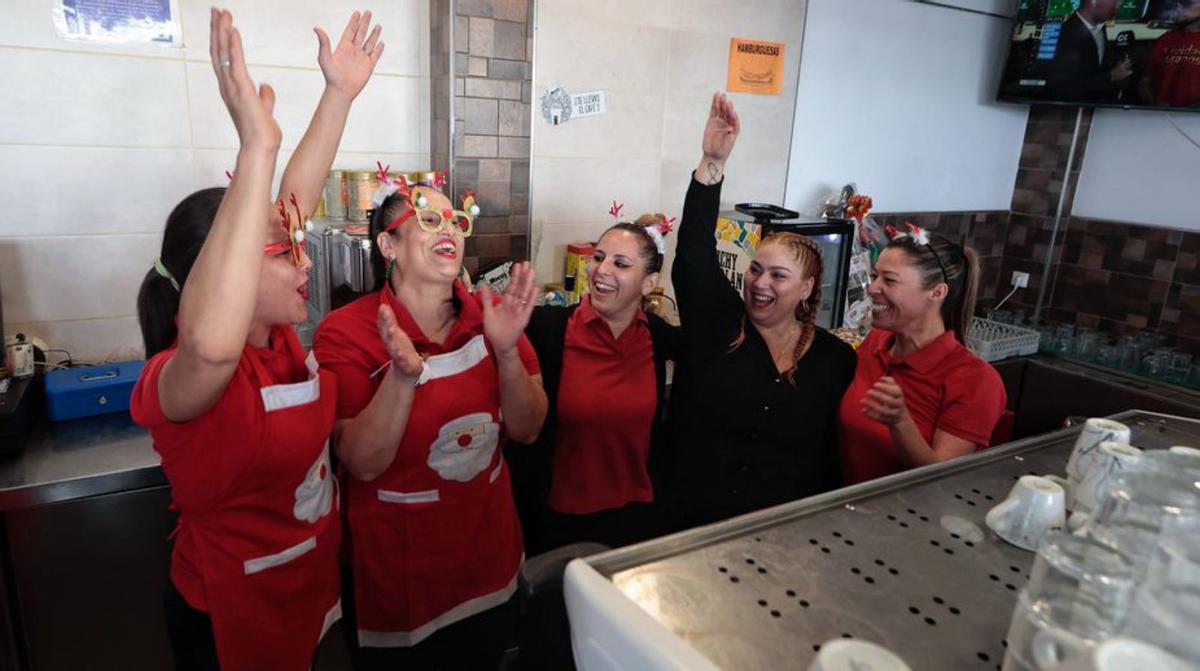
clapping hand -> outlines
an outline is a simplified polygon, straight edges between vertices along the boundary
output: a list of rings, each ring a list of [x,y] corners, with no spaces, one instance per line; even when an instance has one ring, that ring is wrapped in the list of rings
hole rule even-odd
[[[486,285],[480,289],[484,315],[484,333],[497,354],[503,354],[512,351],[518,344],[520,337],[532,314],[536,292],[534,277],[535,273],[527,262],[515,263],[511,270],[510,281],[500,301],[494,304],[492,291]]]

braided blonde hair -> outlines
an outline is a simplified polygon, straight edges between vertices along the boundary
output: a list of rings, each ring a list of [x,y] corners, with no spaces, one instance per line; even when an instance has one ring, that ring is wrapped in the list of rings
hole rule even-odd
[[[759,244],[776,243],[783,245],[791,251],[807,276],[813,280],[813,288],[808,298],[800,302],[796,308],[795,317],[801,324],[802,330],[793,352],[792,364],[784,373],[789,382],[794,385],[794,372],[799,361],[806,355],[815,339],[816,327],[815,323],[821,301],[821,288],[823,272],[823,259],[819,245],[811,239],[801,234],[786,232],[772,232],[763,238]],[[727,351],[732,352],[745,342],[747,314],[743,312],[738,333]]]

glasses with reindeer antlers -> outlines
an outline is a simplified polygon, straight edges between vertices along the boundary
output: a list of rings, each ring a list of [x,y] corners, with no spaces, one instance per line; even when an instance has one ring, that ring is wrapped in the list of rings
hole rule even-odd
[[[469,189],[462,195],[462,209],[435,209],[429,206],[430,199],[426,191],[427,187],[418,186],[410,187],[400,179],[393,182],[395,191],[407,197],[410,208],[386,225],[384,232],[390,232],[415,215],[421,229],[430,233],[437,233],[449,224],[451,231],[467,238],[472,234],[474,218],[479,215],[480,209],[475,199],[475,192]]]
[[[289,200],[295,211],[295,218],[293,219],[282,199],[277,204],[278,210],[281,216],[281,224],[286,234],[286,240],[266,245],[264,251],[266,255],[272,256],[290,249],[292,262],[297,267],[301,266],[303,258],[305,234],[303,227],[303,216],[294,193],[292,193]]]

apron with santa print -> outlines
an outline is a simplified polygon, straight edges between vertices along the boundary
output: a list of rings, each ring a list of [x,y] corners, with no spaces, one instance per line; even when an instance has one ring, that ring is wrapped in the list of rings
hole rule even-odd
[[[506,602],[515,591],[517,574],[523,560],[521,533],[514,506],[509,474],[501,453],[504,431],[500,414],[497,366],[481,332],[463,334],[455,349],[427,358],[428,380],[418,387],[404,434],[391,467],[371,483],[348,478],[348,504],[358,641],[363,647],[405,647],[415,645],[439,629]]]
[[[335,479],[330,466],[328,440],[334,421],[336,385],[330,373],[318,370],[314,357],[307,358],[308,380],[291,384],[275,384],[255,353],[248,352],[258,384],[266,418],[264,435],[245,437],[256,456],[238,477],[236,489],[219,511],[197,514],[181,513],[178,532],[193,534],[220,666],[226,671],[272,669],[308,670],[319,641],[341,615],[338,556],[341,534]],[[298,362],[304,355],[299,341],[289,327],[285,335],[290,353]]]

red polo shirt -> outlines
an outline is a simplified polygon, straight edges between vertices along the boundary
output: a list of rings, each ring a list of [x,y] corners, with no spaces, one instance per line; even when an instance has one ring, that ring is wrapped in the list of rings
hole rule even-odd
[[[377,322],[380,302],[385,301],[392,308],[401,329],[410,337],[417,352],[425,357],[455,351],[474,336],[483,333],[483,314],[481,296],[470,291],[459,281],[455,281],[453,290],[461,305],[458,317],[441,344],[429,340],[404,305],[387,284],[375,294],[369,294],[331,313],[320,325],[314,337],[313,351],[321,366],[335,372],[339,389],[337,419],[353,419],[370,403],[383,377],[378,368],[388,360],[385,346],[379,336]],[[540,371],[536,355],[526,336],[522,334],[518,343],[518,352],[528,374],[539,375]],[[409,422],[422,421],[420,417],[410,417]],[[503,299],[499,296],[493,296],[494,303]],[[490,354],[492,345],[484,341]]]
[[[891,332],[874,329],[857,350],[857,366],[855,376],[844,396],[839,410],[843,484],[853,484],[905,470],[909,466],[902,460],[886,425],[866,417],[861,404],[867,392],[881,377],[891,375],[903,390],[908,411],[926,442],[931,444],[936,429],[982,446],[987,447],[992,432],[1006,406],[1006,394],[999,374],[956,339],[953,331],[947,331],[920,350],[902,358],[893,358],[890,353],[895,336]]]
[[[266,415],[260,396],[261,386],[249,358],[256,356],[276,384],[286,384],[304,380],[307,375],[301,346],[292,326],[276,326],[271,331],[267,347],[255,348],[247,345],[232,376],[221,396],[207,412],[186,422],[173,422],[164,415],[158,393],[159,377],[166,363],[177,353],[178,343],[156,354],[147,362],[131,394],[130,411],[134,421],[150,430],[155,451],[161,455],[163,469],[172,485],[173,502],[183,510],[199,514],[220,508],[229,498],[237,483],[237,474],[252,464],[265,439]],[[170,573],[172,582],[189,605],[200,610],[208,611],[203,581],[197,563],[201,561],[193,534],[183,533],[175,536]]]
[[[623,506],[631,502],[650,502],[654,495],[647,467],[651,429],[657,402],[652,342],[646,315],[640,309],[634,321],[616,338],[585,297],[570,319],[566,328],[561,380],[557,401],[557,426],[549,507],[561,513],[584,514]]]

